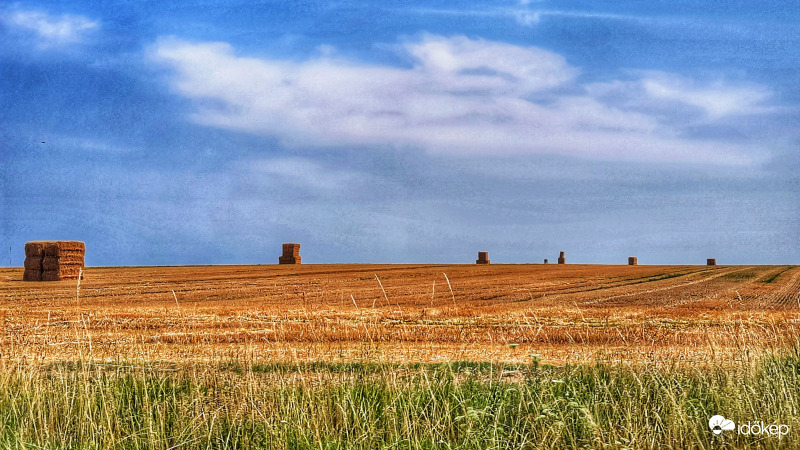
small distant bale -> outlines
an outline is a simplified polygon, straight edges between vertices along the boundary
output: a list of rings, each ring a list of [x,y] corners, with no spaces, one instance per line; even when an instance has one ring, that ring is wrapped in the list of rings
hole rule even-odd
[[[636,257],[630,256],[632,257],[628,257],[628,265],[638,265],[638,258]]]
[[[299,253],[300,245],[299,243],[284,243],[282,246],[282,254],[279,258],[279,264],[301,264],[301,258]]]
[[[710,266],[716,266],[717,264],[716,259],[714,258],[708,258],[707,261],[707,265]]]
[[[476,260],[476,264],[490,264],[490,260],[488,258],[488,252],[483,251],[479,251],[478,254],[478,259]]]
[[[558,264],[566,264],[565,253],[564,251],[561,251],[558,260]]]
[[[81,276],[85,263],[85,243],[78,241],[31,241],[26,243],[23,281],[49,281],[76,280]]]

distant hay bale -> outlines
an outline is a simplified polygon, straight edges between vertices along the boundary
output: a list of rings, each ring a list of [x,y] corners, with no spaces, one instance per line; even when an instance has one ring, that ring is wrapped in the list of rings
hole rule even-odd
[[[299,253],[300,245],[299,243],[284,243],[282,246],[282,254],[279,258],[279,264],[301,264],[301,258]]]
[[[558,260],[558,264],[566,264],[565,253],[564,251],[561,251]]]
[[[639,258],[631,256],[633,257],[628,257],[628,265],[638,265],[638,259]]]
[[[483,251],[479,251],[478,254],[478,259],[476,260],[476,264],[490,264],[490,260],[488,258],[488,252]]]
[[[717,264],[716,259],[714,258],[708,258],[707,261],[707,265],[710,266],[716,266]]]
[[[284,255],[288,255],[299,256],[299,252],[300,244],[298,243],[286,243],[282,244],[283,254]]]
[[[80,275],[85,263],[85,243],[77,241],[32,241],[25,244],[26,259],[24,265],[25,269],[23,276],[23,281],[48,281],[77,280]]]

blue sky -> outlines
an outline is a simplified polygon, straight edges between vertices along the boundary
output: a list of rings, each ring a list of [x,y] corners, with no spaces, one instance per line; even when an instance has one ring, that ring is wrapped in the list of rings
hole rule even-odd
[[[39,239],[76,239],[86,241],[88,265],[275,264],[282,242],[301,242],[304,262],[470,263],[482,249],[496,262],[540,262],[565,250],[569,263],[623,263],[632,255],[644,264],[701,264],[710,256],[725,264],[800,263],[800,9],[792,2],[603,1],[339,2],[127,2],[40,2],[0,3],[0,250],[0,264],[22,265],[24,242]]]

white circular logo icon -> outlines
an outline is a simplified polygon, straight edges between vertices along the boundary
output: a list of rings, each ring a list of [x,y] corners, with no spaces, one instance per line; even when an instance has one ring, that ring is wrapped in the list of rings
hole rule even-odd
[[[711,417],[709,421],[709,427],[714,434],[718,435],[725,431],[735,430],[735,423],[731,420],[726,419],[720,415],[716,415]]]

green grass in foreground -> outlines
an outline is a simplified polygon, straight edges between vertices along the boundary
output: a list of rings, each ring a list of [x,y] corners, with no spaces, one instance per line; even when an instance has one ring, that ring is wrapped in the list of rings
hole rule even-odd
[[[35,368],[7,365],[0,369],[0,448],[120,448],[143,449],[192,448],[366,449],[383,448],[715,448],[727,447],[800,448],[800,348],[790,354],[769,358],[756,367],[663,370],[600,365],[559,367],[509,366],[465,362],[433,365],[404,365],[316,363],[247,365],[236,362],[186,369],[67,363]],[[749,420],[789,424],[790,432],[781,438],[742,436],[730,431],[717,438],[708,428],[708,419],[719,413],[739,424]]]

